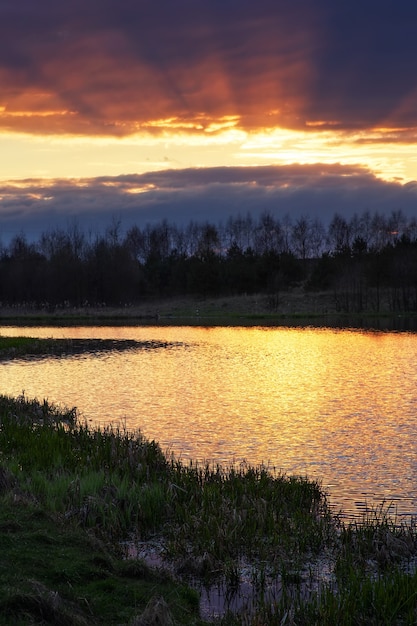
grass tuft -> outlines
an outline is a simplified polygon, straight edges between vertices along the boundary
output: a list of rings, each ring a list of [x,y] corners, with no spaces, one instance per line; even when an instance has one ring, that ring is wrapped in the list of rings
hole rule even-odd
[[[141,433],[113,427],[95,428],[82,421],[75,411],[28,399],[23,395],[14,399],[0,395],[0,546],[3,558],[0,562],[0,623],[121,624],[203,624],[198,614],[198,594],[187,585],[199,588],[217,585],[223,595],[224,613],[219,624],[289,624],[298,625],[415,624],[417,620],[417,526],[398,524],[385,503],[354,523],[344,524],[331,514],[326,495],[318,482],[244,465],[227,468],[193,463],[187,465],[164,455],[156,442],[146,440]],[[122,558],[156,544],[158,563],[163,569],[150,569],[143,560]],[[227,612],[227,602],[236,600],[245,585],[252,588],[251,606]]]

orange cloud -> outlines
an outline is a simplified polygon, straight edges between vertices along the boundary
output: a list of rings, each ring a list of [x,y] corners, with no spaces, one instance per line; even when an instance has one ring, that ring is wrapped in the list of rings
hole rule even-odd
[[[271,0],[212,1],[195,3],[184,0],[168,3],[160,0],[122,3],[111,0],[75,0],[69,4],[53,3],[49,0],[22,0],[6,10],[0,9],[3,36],[0,42],[0,130],[46,135],[71,135],[125,137],[142,133],[161,136],[180,132],[188,136],[215,134],[231,128],[256,133],[264,129],[284,128],[312,133],[343,132],[356,134],[356,142],[414,143],[417,126],[417,88],[414,84],[414,72],[417,50],[411,26],[417,19],[417,8],[407,3],[389,11],[383,0],[376,14],[367,1],[361,7],[360,21],[353,5],[322,0],[281,3]]]
[[[242,128],[256,128],[281,122],[299,126],[299,112],[311,71],[311,63],[307,54],[311,44],[311,34],[305,29],[291,27],[292,16],[284,14],[276,16],[268,10],[253,19],[253,12],[247,9],[221,22],[221,12],[203,17],[199,12],[184,16],[184,24],[180,23],[182,1],[172,23],[163,23],[163,16],[147,15],[142,23],[139,6],[135,19],[137,31],[128,23],[113,25],[109,19],[85,24],[81,29],[73,22],[64,30],[45,36],[41,22],[34,23],[32,36],[20,52],[19,67],[0,58],[0,77],[3,88],[0,94],[0,106],[3,110],[0,120],[0,128],[33,133],[63,133],[122,136],[135,133],[142,129],[155,133],[160,132],[156,120],[174,118],[182,122],[182,127],[190,132],[199,132],[220,123],[227,117],[239,118]],[[201,116],[208,122],[201,127],[194,126],[192,121]],[[10,38],[11,49],[16,49],[16,43]]]

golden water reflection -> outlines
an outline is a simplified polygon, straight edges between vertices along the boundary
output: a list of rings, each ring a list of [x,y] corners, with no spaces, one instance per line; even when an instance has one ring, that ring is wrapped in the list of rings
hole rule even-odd
[[[24,390],[26,395],[78,407],[85,417],[95,423],[123,422],[130,428],[140,428],[147,437],[159,441],[164,450],[169,450],[182,459],[210,460],[228,465],[244,460],[252,464],[265,463],[284,471],[318,478],[329,491],[334,505],[352,515],[384,498],[397,504],[400,514],[417,514],[417,491],[415,442],[417,433],[417,334],[368,332],[329,329],[153,327],[135,328],[16,328],[2,328],[2,334],[53,337],[95,337],[168,342],[168,347],[62,358],[2,363],[0,371],[1,392],[16,395]]]

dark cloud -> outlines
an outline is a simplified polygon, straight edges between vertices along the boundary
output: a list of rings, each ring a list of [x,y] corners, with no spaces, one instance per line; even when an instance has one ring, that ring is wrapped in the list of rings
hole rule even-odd
[[[332,129],[366,128],[378,125],[406,128],[417,126],[417,101],[415,69],[417,58],[417,4],[408,0],[397,3],[391,1],[353,0],[348,3],[325,0],[286,2],[282,0],[174,0],[87,0],[74,0],[66,3],[49,0],[3,0],[0,7],[0,107],[6,107],[0,115],[0,127],[38,133],[130,134],[152,119],[176,117],[182,120],[198,120],[200,126],[223,115],[238,115],[247,129],[278,124],[302,129],[308,121],[333,122]]]
[[[277,217],[309,215],[327,223],[337,212],[348,217],[366,211],[388,214],[400,208],[408,217],[417,216],[417,183],[402,185],[379,180],[369,171],[359,166],[319,165],[301,166],[193,169],[113,177],[103,177],[73,181],[61,180],[46,183],[38,180],[15,181],[0,186],[0,236],[4,242],[22,230],[30,239],[37,239],[42,232],[51,228],[65,227],[75,219],[85,231],[102,231],[115,219],[120,219],[123,227],[127,228],[133,224],[143,225],[166,219],[173,223],[181,225],[193,220],[198,221],[224,222],[231,215],[245,215],[249,212],[255,217],[267,209]]]
[[[416,125],[416,81],[413,77],[417,53],[417,47],[414,34],[417,23],[417,5],[411,2],[395,3],[385,0],[378,2],[366,0],[364,2],[336,3],[327,11],[323,11],[325,39],[324,44],[317,52],[314,65],[318,68],[317,79],[311,92],[310,111],[326,119],[340,119],[341,126],[396,125]]]

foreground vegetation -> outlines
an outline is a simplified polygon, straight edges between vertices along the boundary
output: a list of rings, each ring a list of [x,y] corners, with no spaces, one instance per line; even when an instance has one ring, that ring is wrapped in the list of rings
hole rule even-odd
[[[415,624],[417,619],[417,576],[415,568],[417,530],[414,525],[396,525],[383,506],[358,524],[343,524],[332,514],[320,485],[304,478],[273,474],[263,468],[241,467],[230,468],[184,465],[163,454],[156,442],[145,440],[141,434],[106,428],[93,428],[82,422],[74,410],[61,409],[23,396],[14,399],[0,395],[0,624],[204,624],[199,614],[198,592],[217,583],[223,595],[223,614],[218,621],[225,625],[295,624],[300,625]],[[227,611],[230,599],[242,593],[244,578],[253,594],[240,614]],[[149,549],[157,550],[157,568],[150,568],[146,563]]]

